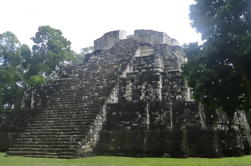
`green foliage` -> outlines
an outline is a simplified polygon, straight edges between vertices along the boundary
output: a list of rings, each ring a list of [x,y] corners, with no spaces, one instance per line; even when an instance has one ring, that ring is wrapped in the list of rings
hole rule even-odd
[[[77,65],[81,63],[83,63],[84,56],[80,53],[80,54],[73,52],[72,51],[73,58],[71,62],[72,65]]]
[[[76,64],[83,63],[83,62],[88,54],[92,53],[94,49],[94,47],[90,46],[88,47],[82,48],[80,54],[75,54],[73,64]]]
[[[250,38],[251,34],[250,18],[250,0],[196,0],[194,5],[190,6],[190,17],[192,21],[192,25],[196,28],[198,32],[202,33],[202,38],[207,41],[201,46],[196,45],[198,44],[191,44],[187,46],[187,53],[189,61],[184,67],[184,75],[187,80],[189,85],[193,88],[195,97],[197,100],[201,101],[210,108],[223,108],[229,115],[233,115],[236,109],[243,109],[248,110],[251,105],[251,72],[250,68],[251,62],[251,42]]]
[[[28,72],[28,77],[32,78],[29,82],[33,84],[34,83],[42,83],[50,76],[54,77],[53,76],[53,74],[61,68],[65,63],[67,60],[70,64],[74,57],[74,53],[71,49],[70,45],[72,43],[62,36],[62,32],[59,30],[52,28],[49,26],[39,26],[38,31],[32,39],[35,43],[32,48],[32,53],[30,68]]]
[[[22,81],[21,77],[22,73],[20,73],[21,61],[22,58],[20,52],[20,43],[17,38],[13,33],[9,32],[4,32],[6,33],[0,34],[0,111],[4,110],[5,109],[12,110],[12,109],[20,106],[23,92],[23,88],[17,85],[22,85]]]
[[[226,67],[225,65],[217,64],[213,59],[209,58],[205,52],[202,47],[194,44],[190,44],[186,50],[188,57],[188,63],[184,65],[183,70],[183,74],[188,82],[189,86],[193,87],[194,96],[195,100],[203,102],[208,108],[214,109],[217,108],[221,108],[226,111],[229,115],[233,115],[237,108],[240,109],[246,109],[247,105],[247,99],[245,93],[245,88],[243,85],[241,77],[235,69],[231,67]]]
[[[202,34],[202,38],[207,40],[212,38],[223,37],[225,41],[225,39],[238,38],[237,35],[251,33],[246,30],[250,30],[250,21],[251,17],[250,8],[251,10],[250,0],[195,0],[195,4],[190,6],[190,17],[192,21],[192,25]]]
[[[45,78],[41,75],[33,75],[35,76],[31,76],[29,82],[30,80],[29,84],[35,86],[35,85],[39,85],[45,83],[46,82]]]
[[[10,67],[14,67],[19,65],[21,60],[21,57],[19,53],[20,43],[17,38],[14,34],[8,31],[0,35],[0,61],[1,67],[6,66]]]
[[[28,45],[24,44],[22,46],[21,44],[20,51],[20,52],[22,59],[21,61],[23,69],[26,70],[30,67],[32,55],[31,51]]]
[[[58,70],[63,66],[70,63],[79,55],[72,51],[70,47],[71,42],[64,38],[61,31],[47,26],[42,26],[38,28],[38,31],[32,39],[34,41],[34,45],[31,52],[29,47],[25,44],[21,45],[17,38],[14,34],[10,32],[6,32],[0,35],[0,111],[12,110],[20,108],[23,95],[24,91],[31,88],[41,84],[45,83],[47,79],[52,77],[56,75]]]

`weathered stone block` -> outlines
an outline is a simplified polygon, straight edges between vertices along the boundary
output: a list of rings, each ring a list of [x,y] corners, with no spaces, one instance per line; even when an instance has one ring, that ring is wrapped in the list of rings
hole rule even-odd
[[[119,40],[121,40],[126,39],[126,35],[125,31],[119,30],[115,31],[113,31],[105,33],[101,38],[95,40],[94,43],[94,49],[97,50],[106,50],[111,48],[115,43],[119,42]]]
[[[151,30],[135,30],[134,33],[134,38],[139,41],[145,43],[149,43],[155,45],[161,44],[165,43],[172,46],[176,46],[179,45],[178,41],[169,37],[169,36],[162,32],[159,32]]]

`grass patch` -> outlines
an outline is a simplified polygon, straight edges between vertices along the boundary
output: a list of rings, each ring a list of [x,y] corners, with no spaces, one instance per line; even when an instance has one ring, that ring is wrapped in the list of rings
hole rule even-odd
[[[178,159],[176,158],[142,158],[120,157],[104,157],[106,156],[91,157],[79,159],[69,159],[71,160],[63,159],[57,159],[37,158],[15,157],[4,157],[5,153],[0,153],[0,166],[251,166],[251,156],[237,157],[221,158],[217,159],[197,158]]]

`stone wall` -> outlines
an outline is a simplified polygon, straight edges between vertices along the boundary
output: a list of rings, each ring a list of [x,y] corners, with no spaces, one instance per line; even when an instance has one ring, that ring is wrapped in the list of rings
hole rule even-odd
[[[241,135],[240,130],[233,131],[209,129],[204,126],[205,120],[199,115],[201,114],[197,104],[189,102],[177,102],[170,104],[159,102],[151,102],[149,103],[141,102],[135,103],[127,103],[111,104],[107,106],[107,120],[101,132],[100,139],[95,150],[98,155],[111,155],[134,156],[141,157],[145,156],[162,157],[212,157],[235,156],[240,156],[249,153],[250,145],[247,145]]]
[[[119,98],[124,101],[130,102],[147,101],[165,101],[167,102],[179,100],[189,100],[189,89],[186,85],[181,75],[181,71],[180,67],[185,61],[184,51],[180,47],[176,46],[170,46],[166,45],[155,46],[148,44],[144,44],[142,43],[136,53],[130,64],[128,65],[128,69],[122,78],[120,78],[120,82],[119,89],[120,89]]]
[[[94,49],[97,50],[105,50],[110,49],[113,45],[121,40],[126,39],[126,35],[125,31],[119,30],[115,31],[113,31],[105,33],[103,36],[98,39],[97,38],[94,42]]]
[[[144,43],[148,43],[153,45],[164,44],[164,43],[169,45],[172,46],[177,46],[179,45],[178,41],[170,37],[164,33],[163,32],[159,32],[151,30],[135,30],[134,32],[134,36],[135,40],[137,40]]]
[[[172,70],[181,69],[182,64],[186,63],[187,60],[186,59],[184,50],[181,47],[177,46],[172,46],[164,44],[160,45],[159,44],[156,50],[156,55],[161,56],[163,59],[163,66],[164,66],[166,70]]]
[[[15,143],[17,138],[20,134],[21,133],[10,133],[0,132],[0,152],[4,152],[8,150],[10,146],[14,144]]]
[[[186,95],[190,92],[188,92],[188,88],[185,83],[185,82],[182,78],[181,74],[181,70],[170,70],[172,71],[167,71],[164,73],[163,74],[163,78],[162,85],[163,83],[162,94],[162,99],[165,101],[174,101],[178,100],[180,101],[189,100],[188,96]]]
[[[243,129],[241,131],[239,121],[244,121],[245,117],[237,118],[233,131],[228,129],[228,117],[218,111],[214,113],[209,111],[205,111],[202,106],[197,103],[190,100],[190,91],[181,75],[181,67],[186,61],[185,54],[181,47],[171,44],[164,44],[163,33],[151,31],[139,30],[135,31],[134,38],[141,43],[135,55],[129,64],[124,74],[119,78],[118,91],[118,103],[108,105],[107,110],[107,119],[100,136],[100,140],[97,145],[96,152],[101,155],[149,156],[184,157],[190,156],[197,157],[210,157],[237,156],[249,153],[251,142],[250,131],[247,122],[241,124]]]
[[[110,49],[113,45],[121,40],[128,38],[134,39],[142,43],[147,43],[153,45],[166,44],[170,46],[179,46],[179,45],[178,41],[170,37],[166,34],[164,32],[160,32],[151,30],[136,30],[134,31],[134,35],[129,35],[131,36],[126,37],[126,32],[122,30],[116,30],[118,31],[113,31],[105,33],[102,37],[99,38],[94,41],[94,49],[97,50],[105,50]]]

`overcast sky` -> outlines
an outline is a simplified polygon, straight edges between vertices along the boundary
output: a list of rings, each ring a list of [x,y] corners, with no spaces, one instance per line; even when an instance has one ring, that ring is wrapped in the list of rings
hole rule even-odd
[[[135,29],[149,29],[166,32],[170,36],[178,40],[180,44],[198,41],[200,41],[200,35],[191,27],[189,17],[189,5],[193,3],[193,0],[0,0],[0,33],[7,31],[13,32],[21,42],[32,46],[32,42],[30,39],[41,25],[49,25],[54,28],[61,30],[66,38],[72,42],[72,47],[77,53],[81,48],[93,45],[93,41],[109,31],[121,29],[126,31],[128,35],[132,34]]]

